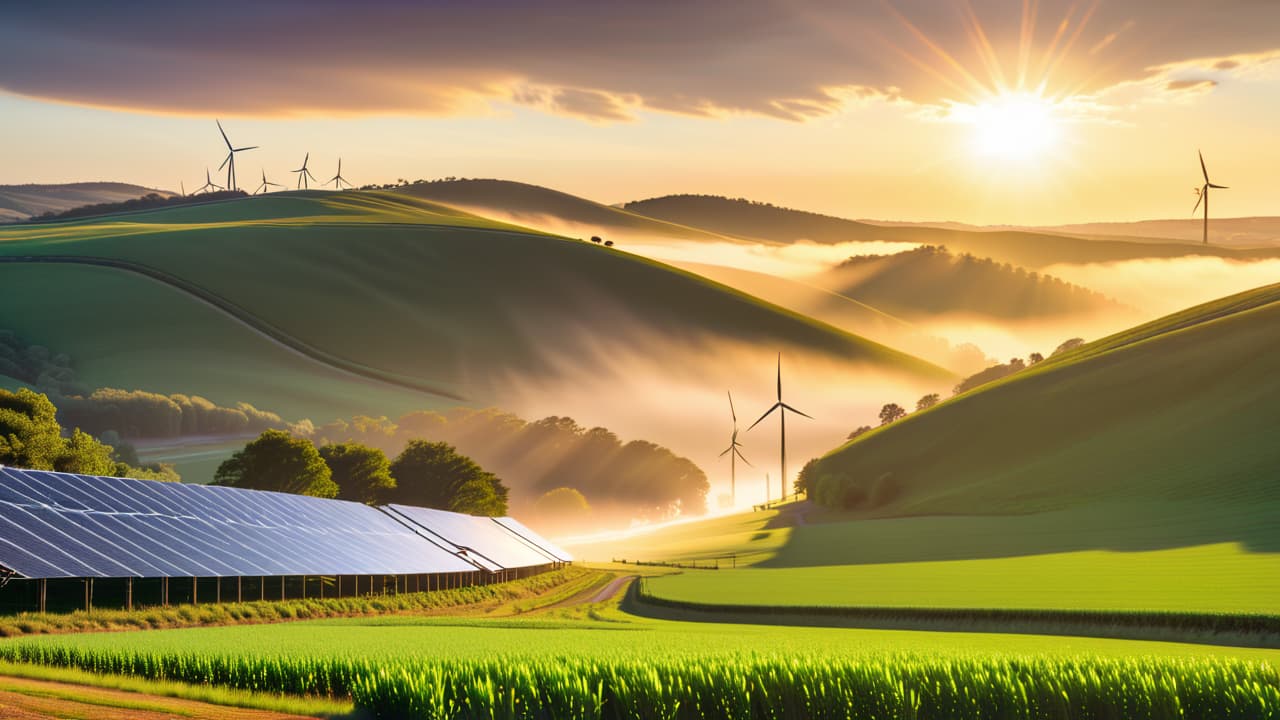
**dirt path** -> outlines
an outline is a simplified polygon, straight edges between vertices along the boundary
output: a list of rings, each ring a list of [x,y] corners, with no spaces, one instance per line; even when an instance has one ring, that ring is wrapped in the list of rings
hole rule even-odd
[[[168,720],[174,718],[184,718],[188,720],[303,720],[301,716],[215,705],[201,702],[65,683],[0,676],[0,720],[49,720],[55,718],[71,718],[79,720]]]
[[[541,611],[571,607],[579,605],[604,602],[614,597],[628,583],[638,577],[633,575],[617,577],[598,589],[594,585],[576,594],[558,602],[539,609]]]

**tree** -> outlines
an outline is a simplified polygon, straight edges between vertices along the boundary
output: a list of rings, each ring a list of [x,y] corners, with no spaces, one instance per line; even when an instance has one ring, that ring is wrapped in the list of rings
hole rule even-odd
[[[1076,349],[1084,344],[1084,339],[1076,337],[1066,340],[1055,349],[1051,356],[1053,356]]]
[[[879,414],[881,425],[886,425],[891,423],[906,416],[906,410],[896,403],[890,403],[883,406]]]
[[[1031,365],[1037,364],[1043,361],[1045,356],[1038,352],[1034,352],[1029,355],[1029,360]]]
[[[388,498],[397,503],[442,509],[471,514],[502,515],[506,513],[507,489],[496,475],[486,471],[470,458],[457,452],[456,448],[448,443],[416,440],[410,442],[391,464],[390,470],[397,486],[387,492]]]
[[[872,430],[872,427],[864,425],[859,427],[854,430],[847,436],[847,440],[851,441]]]
[[[590,517],[591,509],[587,500],[579,490],[567,487],[559,487],[545,493],[534,502],[534,510],[538,517],[549,523],[561,525],[580,525]]]
[[[592,236],[589,240],[593,243],[599,244],[603,241],[602,240],[599,236]]]
[[[916,408],[917,411],[928,409],[938,404],[941,399],[939,394],[935,393],[931,393],[922,397],[917,401]]]
[[[315,447],[308,441],[294,437],[281,430],[267,430],[219,466],[215,475],[215,484],[237,488],[266,490],[318,497],[331,498],[338,496],[339,486],[333,481],[331,471]]]
[[[339,488],[336,498],[374,505],[383,498],[386,492],[394,488],[396,484],[390,472],[390,461],[382,450],[357,443],[328,444],[319,448],[319,454],[331,472],[332,478]]]

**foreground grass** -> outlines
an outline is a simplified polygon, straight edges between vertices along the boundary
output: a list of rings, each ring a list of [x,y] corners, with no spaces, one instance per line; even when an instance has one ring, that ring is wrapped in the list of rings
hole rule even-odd
[[[507,604],[513,612],[522,612],[567,597],[600,580],[604,573],[572,566],[560,570],[506,583],[429,592],[355,597],[190,605],[180,605],[132,610],[97,610],[58,614],[24,613],[12,616],[0,616],[0,638],[26,635],[272,623],[282,621],[405,613],[451,609],[458,612],[482,610],[491,612]]]
[[[288,714],[322,717],[338,717],[350,715],[355,707],[350,702],[323,697],[306,697],[232,689],[224,687],[173,681],[161,681],[121,675],[109,675],[72,668],[5,662],[0,662],[0,690],[8,689],[2,677],[13,677],[124,691],[144,695],[202,702],[223,706],[262,710]],[[129,709],[153,709],[149,703],[121,701],[110,706]],[[69,691],[55,695],[61,699],[74,700],[81,698],[80,694]]]
[[[0,642],[0,659],[144,678],[345,699],[379,717],[594,718],[793,718],[832,717],[925,718],[1280,717],[1280,680],[1275,669],[1280,652],[1148,642],[963,633],[906,632],[669,622],[635,618],[606,603],[561,614],[555,611],[498,618],[413,615],[345,618],[251,627],[211,627],[129,634],[62,635]]]

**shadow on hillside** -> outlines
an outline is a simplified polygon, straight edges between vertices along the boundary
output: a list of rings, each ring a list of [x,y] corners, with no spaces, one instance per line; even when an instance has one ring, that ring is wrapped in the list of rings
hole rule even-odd
[[[1093,550],[1136,552],[1223,543],[1238,543],[1251,552],[1280,552],[1280,523],[1275,522],[1280,504],[1265,503],[1227,508],[1216,505],[1211,513],[1202,505],[1187,503],[1114,504],[1063,511],[1018,516],[940,516],[858,520],[846,516],[815,523],[820,511],[805,512],[799,508],[770,520],[769,528],[792,527],[787,543],[772,557],[756,567],[787,567],[993,558]]]

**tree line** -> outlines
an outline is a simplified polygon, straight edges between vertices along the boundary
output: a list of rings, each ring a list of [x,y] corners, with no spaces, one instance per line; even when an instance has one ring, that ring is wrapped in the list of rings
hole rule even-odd
[[[79,428],[65,428],[58,422],[57,409],[47,395],[24,388],[14,392],[0,389],[0,464],[18,468],[169,481],[180,481],[179,477],[170,464],[140,465],[128,445],[113,446],[93,437]]]
[[[121,212],[155,209],[234,198],[248,197],[248,193],[241,190],[212,192],[196,195],[162,195],[158,193],[149,193],[141,197],[118,202],[100,203],[80,206],[59,212],[51,211],[30,218],[25,222],[38,223],[95,216]]]
[[[267,430],[218,467],[214,484],[232,487],[281,492],[373,504],[395,503],[435,508],[475,515],[501,516],[507,513],[508,489],[496,475],[485,470],[447,443],[413,440],[392,460],[380,449],[353,442],[316,445],[308,440],[280,430]]]
[[[342,442],[358,442],[395,455],[411,440],[426,438],[448,443],[510,482],[513,502],[527,507],[547,493],[564,487],[578,492],[598,513],[623,512],[629,517],[651,520],[706,513],[710,485],[704,472],[693,462],[660,445],[644,440],[622,441],[614,432],[602,427],[585,428],[571,418],[553,416],[530,422],[513,414],[494,409],[479,410],[458,408],[442,413],[423,411],[406,414],[396,421],[360,416],[298,431],[319,445]]]

